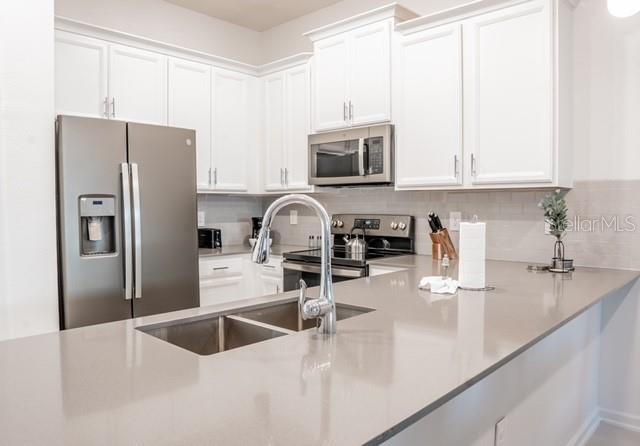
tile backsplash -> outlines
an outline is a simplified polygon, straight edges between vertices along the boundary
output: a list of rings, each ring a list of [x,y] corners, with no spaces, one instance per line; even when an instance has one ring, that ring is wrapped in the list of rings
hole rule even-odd
[[[232,245],[246,243],[249,237],[251,229],[251,217],[256,216],[261,216],[263,213],[263,197],[238,195],[228,195],[200,194],[198,197],[198,211],[205,213],[205,226],[219,228],[222,232],[222,239],[223,245]]]
[[[469,220],[475,215],[487,224],[487,255],[489,259],[547,263],[552,255],[554,238],[544,233],[545,226],[538,202],[548,191],[479,191],[467,192],[395,191],[391,188],[344,188],[313,194],[327,209],[329,213],[378,213],[407,214],[416,216],[416,251],[421,254],[431,254],[431,242],[428,235],[427,214],[431,209],[440,215],[444,224],[448,226],[449,212],[461,211],[463,220]],[[640,269],[640,180],[634,181],[579,181],[567,195],[569,215],[576,228],[565,236],[566,256],[575,259],[576,265],[633,269]],[[223,229],[224,244],[245,243],[250,229],[250,217],[261,214],[276,197],[219,196],[199,196],[199,209],[206,211],[206,223]],[[274,242],[302,245],[307,245],[309,234],[319,234],[319,222],[312,210],[298,206],[292,206],[281,211],[272,225]],[[298,210],[298,225],[289,224],[289,208]],[[451,232],[456,244],[457,232]]]

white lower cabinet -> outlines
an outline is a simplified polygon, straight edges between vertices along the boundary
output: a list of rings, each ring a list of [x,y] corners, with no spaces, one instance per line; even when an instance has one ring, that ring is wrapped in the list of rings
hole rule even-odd
[[[248,254],[234,256],[222,256],[214,258],[204,258],[200,260],[200,305],[204,306],[237,301],[255,297],[278,293],[282,291],[282,257],[272,257],[267,264],[259,265],[252,262]]]

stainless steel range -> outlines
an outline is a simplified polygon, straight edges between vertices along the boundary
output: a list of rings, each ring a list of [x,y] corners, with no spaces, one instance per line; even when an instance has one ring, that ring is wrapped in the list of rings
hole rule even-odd
[[[337,214],[332,216],[332,230],[333,244],[331,264],[333,281],[337,282],[369,276],[369,260],[414,253],[414,217],[406,215],[349,214]],[[284,291],[299,289],[299,282],[302,278],[309,287],[319,285],[320,279],[320,248],[285,253],[283,265],[284,275]]]

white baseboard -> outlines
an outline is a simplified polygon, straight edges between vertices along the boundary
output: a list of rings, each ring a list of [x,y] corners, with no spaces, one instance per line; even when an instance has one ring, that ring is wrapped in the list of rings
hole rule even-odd
[[[640,432],[640,415],[622,412],[604,408],[600,408],[600,412],[599,416],[602,421],[606,422],[611,424],[628,430]]]
[[[600,415],[600,411],[597,407],[587,418],[567,444],[566,446],[583,446],[591,437],[598,427],[601,420]]]

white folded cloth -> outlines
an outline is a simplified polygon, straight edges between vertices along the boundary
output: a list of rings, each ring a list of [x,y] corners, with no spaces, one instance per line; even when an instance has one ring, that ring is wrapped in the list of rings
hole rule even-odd
[[[457,290],[459,285],[458,281],[451,278],[444,278],[441,276],[428,276],[422,278],[418,286],[421,289],[429,289],[432,293],[445,294],[455,294]]]

